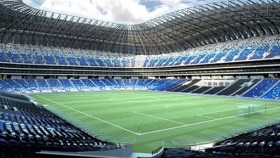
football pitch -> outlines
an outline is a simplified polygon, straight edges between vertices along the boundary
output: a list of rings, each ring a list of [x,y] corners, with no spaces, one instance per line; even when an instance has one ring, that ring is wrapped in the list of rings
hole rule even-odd
[[[31,95],[35,100],[48,108],[55,109],[66,116],[83,123],[94,131],[98,129],[108,134],[121,139],[133,144],[133,148],[135,152],[150,152],[163,145],[171,145],[178,146],[190,144],[197,144],[208,143],[214,140],[219,134],[228,135],[241,130],[249,125],[255,125],[266,120],[270,120],[279,116],[280,108],[280,103],[258,100],[253,100],[223,97],[184,94],[164,92],[136,91],[105,91],[103,92],[58,93],[44,94],[35,94]],[[241,116],[236,116],[236,107],[242,105],[248,105],[252,104],[260,106],[261,111],[254,113],[247,113]],[[96,133],[98,137],[103,138],[101,133]],[[107,137],[108,141],[113,140],[113,137]]]

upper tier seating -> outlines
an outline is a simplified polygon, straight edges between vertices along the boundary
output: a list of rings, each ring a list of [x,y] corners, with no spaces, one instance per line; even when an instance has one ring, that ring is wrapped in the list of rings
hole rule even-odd
[[[271,47],[275,42],[275,36],[266,36],[268,37],[264,37],[264,39],[260,42],[258,47],[255,50],[253,55],[251,55],[250,60],[257,59],[262,59],[267,56],[268,52]]]
[[[267,56],[264,57],[267,58],[279,58],[280,56],[280,40],[278,39],[275,40],[276,42],[273,41],[274,43],[270,49],[270,51],[269,51]]]
[[[156,55],[140,56],[121,54],[117,54],[102,52],[101,53],[90,50],[86,50],[66,48],[61,48],[41,46],[8,44],[0,44],[0,62],[14,63],[37,64],[62,65],[77,66],[115,67],[152,67],[175,66],[185,65],[204,64],[222,62],[228,62],[264,59],[279,58],[280,54],[280,43],[278,35],[271,36],[268,36],[232,41],[221,43],[212,44],[196,48],[189,49],[183,52],[177,52],[168,54]]]

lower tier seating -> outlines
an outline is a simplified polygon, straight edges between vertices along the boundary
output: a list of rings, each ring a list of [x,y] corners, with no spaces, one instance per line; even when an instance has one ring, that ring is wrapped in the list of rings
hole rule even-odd
[[[202,94],[210,95],[229,96],[233,96],[250,97],[268,99],[279,99],[280,95],[280,80],[275,78],[273,79],[242,79],[230,80],[230,82],[226,80],[211,80],[195,79],[191,80],[183,79],[114,79],[109,79],[4,79],[0,80],[0,86],[2,91],[13,92],[34,93],[45,92],[43,93],[54,92],[67,92],[90,91],[117,90],[142,90],[165,91],[185,93]]]
[[[194,93],[200,94],[206,91],[211,89],[211,87],[199,87],[199,88],[191,92]]]
[[[113,90],[148,90],[163,91],[172,88],[185,82],[187,79],[132,79],[128,80],[120,79],[17,79],[16,82],[12,79],[4,79],[0,81],[0,86],[3,91],[16,92],[32,93],[45,92],[63,92],[70,91],[68,92],[87,91]],[[32,83],[32,85],[28,86],[28,83]]]
[[[223,153],[239,157],[280,157],[280,149],[279,151],[280,145],[279,135],[280,129],[280,124],[276,124],[276,125],[267,126],[267,127],[254,131],[247,133],[215,143],[215,145],[211,148],[206,149],[206,152],[211,153]]]
[[[249,90],[249,91],[242,95],[244,97],[260,97],[262,95],[274,85],[275,85],[276,82],[278,82],[278,79],[263,79],[262,81],[258,83],[255,87]]]
[[[179,86],[177,86],[168,90],[168,91],[177,92],[182,92],[187,89],[191,87],[193,85],[199,82],[201,80],[199,79],[195,79],[191,81],[183,84]]]
[[[217,93],[224,89],[226,87],[222,86],[220,87],[213,87],[207,91],[204,92],[204,94],[212,94],[212,95]]]
[[[0,157],[25,157],[27,155],[31,157],[37,157],[36,152],[45,151],[77,152],[92,151],[98,151],[117,149],[117,145],[109,142],[97,139],[49,111],[42,106],[34,103],[24,96],[5,92],[0,92]],[[25,156],[19,156],[24,154]]]
[[[233,158],[237,157],[246,158],[276,158],[280,157],[280,141],[279,137],[280,129],[280,124],[276,124],[272,125],[269,125],[263,128],[246,133],[241,134],[237,136],[220,141],[214,143],[212,147],[208,147],[202,150],[198,151],[180,148],[165,148],[159,154],[152,156],[155,158],[163,157],[168,158],[178,157],[191,158]],[[187,149],[191,147],[186,146]]]
[[[280,97],[280,80],[275,78],[266,78],[264,79],[241,79],[231,80],[230,82],[226,80],[210,80],[194,79],[190,81],[184,82],[183,83],[173,87],[174,88],[167,89],[167,91],[176,92],[186,93],[201,94],[211,95],[228,96],[233,96],[250,97],[254,98],[273,99],[279,99]],[[227,85],[224,83],[228,82],[228,84]]]
[[[240,80],[235,80],[237,81],[228,87],[224,89],[218,93],[216,94],[219,95],[231,95],[240,89],[248,86],[249,84],[250,86],[251,79],[238,79]]]

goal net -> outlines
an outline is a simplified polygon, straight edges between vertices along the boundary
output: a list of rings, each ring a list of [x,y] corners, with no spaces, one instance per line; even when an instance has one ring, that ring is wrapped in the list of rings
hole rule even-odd
[[[252,104],[247,104],[243,105],[237,105],[236,108],[236,115],[239,116],[250,116],[252,114],[257,114],[261,112],[262,110],[261,111],[261,107],[260,105]]]

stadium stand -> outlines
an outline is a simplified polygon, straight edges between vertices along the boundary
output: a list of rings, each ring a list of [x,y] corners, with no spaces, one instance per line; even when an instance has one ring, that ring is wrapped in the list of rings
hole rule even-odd
[[[38,157],[44,157],[43,155],[37,154],[41,151],[62,151],[66,152],[95,151],[99,151],[110,150],[120,148],[115,144],[99,140],[93,137],[47,110],[41,105],[30,102],[29,99],[21,95],[4,92],[0,92],[0,131],[1,131],[0,135],[1,139],[0,143],[1,149],[1,155],[5,157],[20,155],[24,157],[25,154],[29,154],[29,156]]]
[[[14,79],[6,79],[4,80],[0,80],[0,86],[6,89],[6,91],[11,92],[33,93],[40,92],[62,92],[69,91],[73,92],[82,91],[89,91],[112,90],[147,90],[164,91],[180,84],[184,83],[187,80],[183,79],[146,79],[140,80],[133,79],[129,80],[117,79],[16,79],[17,82],[14,81]],[[25,84],[28,80],[31,84],[29,85]]]
[[[229,96],[236,96],[256,98],[273,99],[279,99],[279,85],[280,81],[277,79],[238,79],[226,86],[222,85],[203,86],[199,84],[202,82],[208,82],[208,80],[194,79],[189,81],[185,79],[5,79],[0,81],[0,85],[4,91],[11,92],[31,93],[50,92],[64,92],[68,91],[72,92],[85,91],[118,90],[144,90],[165,91],[185,93],[204,94],[210,95]]]
[[[254,82],[250,79],[238,79],[240,80],[236,80],[236,82],[228,87],[227,87],[221,91],[215,94],[218,95],[230,95],[234,94],[241,89],[245,88],[248,89],[256,83],[257,82]]]
[[[279,80],[277,79],[238,79],[233,82],[227,86],[222,85],[222,86],[213,85],[211,86],[203,86],[199,85],[200,82],[204,82],[204,80],[199,79],[194,79],[190,81],[185,81],[172,88],[168,88],[166,89],[167,91],[176,92],[188,93],[201,94],[213,95],[230,96],[239,96],[246,97],[259,98],[274,99],[278,99],[279,95]]]
[[[280,128],[279,124],[275,124],[277,125],[272,125],[258,130],[247,133],[242,134],[235,137],[231,138],[218,142],[211,148],[206,149],[206,152],[211,153],[221,153],[229,155],[231,155],[234,157],[278,157],[280,156],[279,147],[279,141],[278,137],[279,129]]]
[[[37,83],[40,88],[41,92],[51,92],[50,87],[47,83],[45,79],[36,79],[35,82],[37,82]]]
[[[275,124],[277,125],[268,126],[264,128],[247,133],[242,134],[219,142],[216,142],[213,147],[206,148],[202,151],[196,151],[188,149],[178,148],[166,148],[160,153],[152,157],[155,157],[153,158],[162,157],[170,158],[175,157],[181,157],[190,158],[194,157],[217,158],[240,157],[255,157],[253,158],[262,157],[280,157],[279,147],[280,143],[277,137],[279,132],[280,124]]]
[[[189,88],[196,83],[200,81],[199,79],[195,79],[191,81],[190,82],[190,83],[183,84],[180,86],[175,87],[177,88],[170,89],[170,91],[175,92],[180,92],[184,91],[184,90]]]
[[[209,89],[209,90],[204,92],[203,94],[212,94],[212,95],[217,93],[223,90],[224,88],[225,90],[225,86],[221,86],[219,87],[213,87]]]
[[[98,139],[59,117],[42,106],[34,103],[24,96],[18,94],[35,93],[74,92],[124,90],[164,91],[200,95],[212,95],[222,97],[241,97],[245,99],[268,100],[272,102],[278,101],[280,94],[279,70],[280,70],[279,0],[256,1],[238,0],[219,2],[178,10],[139,24],[127,25],[90,19],[46,11],[30,7],[19,0],[0,0],[0,65],[0,149],[0,157],[45,157],[41,153],[46,151],[47,157],[68,152],[95,152],[96,157],[107,157],[113,154],[106,155],[103,151],[111,151],[115,149],[125,149],[113,143]],[[278,135],[280,127],[279,122],[275,125],[216,142],[214,147],[205,149],[205,152],[176,148],[165,148],[162,153],[154,157],[280,157]],[[204,118],[214,119],[208,116]]]
[[[219,43],[197,48],[191,49],[183,53],[179,56],[175,53],[163,55],[149,56],[144,56],[145,60],[141,67],[160,67],[180,65],[191,65],[198,64],[217,63],[226,62],[243,61],[267,58],[277,58],[280,47],[279,41],[275,42],[278,36],[270,36],[261,38],[259,37],[250,39],[236,41],[230,41],[225,44]],[[20,45],[0,44],[0,50],[1,62],[35,64],[61,65],[80,66],[112,67],[134,67],[140,61],[137,61],[135,56],[129,57],[117,57],[111,58],[107,56],[100,57],[94,52],[82,50],[61,48],[44,47],[29,45]]]
[[[200,87],[192,91],[192,93],[202,94],[203,93],[206,91],[210,90],[212,87],[207,87],[204,86]]]
[[[172,158],[176,157],[187,158],[199,157],[208,158],[227,158],[230,156],[226,153],[209,153],[201,151],[195,151],[186,149],[178,148],[164,148],[164,151],[161,153],[155,156],[152,157],[154,158],[158,158],[162,157],[167,158]]]
[[[275,84],[274,85],[274,86],[269,89],[266,93],[261,96],[261,98],[270,99],[279,99],[280,93],[280,85],[279,81]]]
[[[264,79],[262,80],[254,87],[242,95],[244,97],[260,97],[262,95],[274,85],[275,85],[276,81],[277,82],[279,81],[276,79]]]
[[[280,45],[280,41],[275,39],[274,38],[274,43],[272,40],[271,44],[272,42],[273,44],[269,49],[269,51],[265,54],[265,58],[278,58],[279,56]]]

